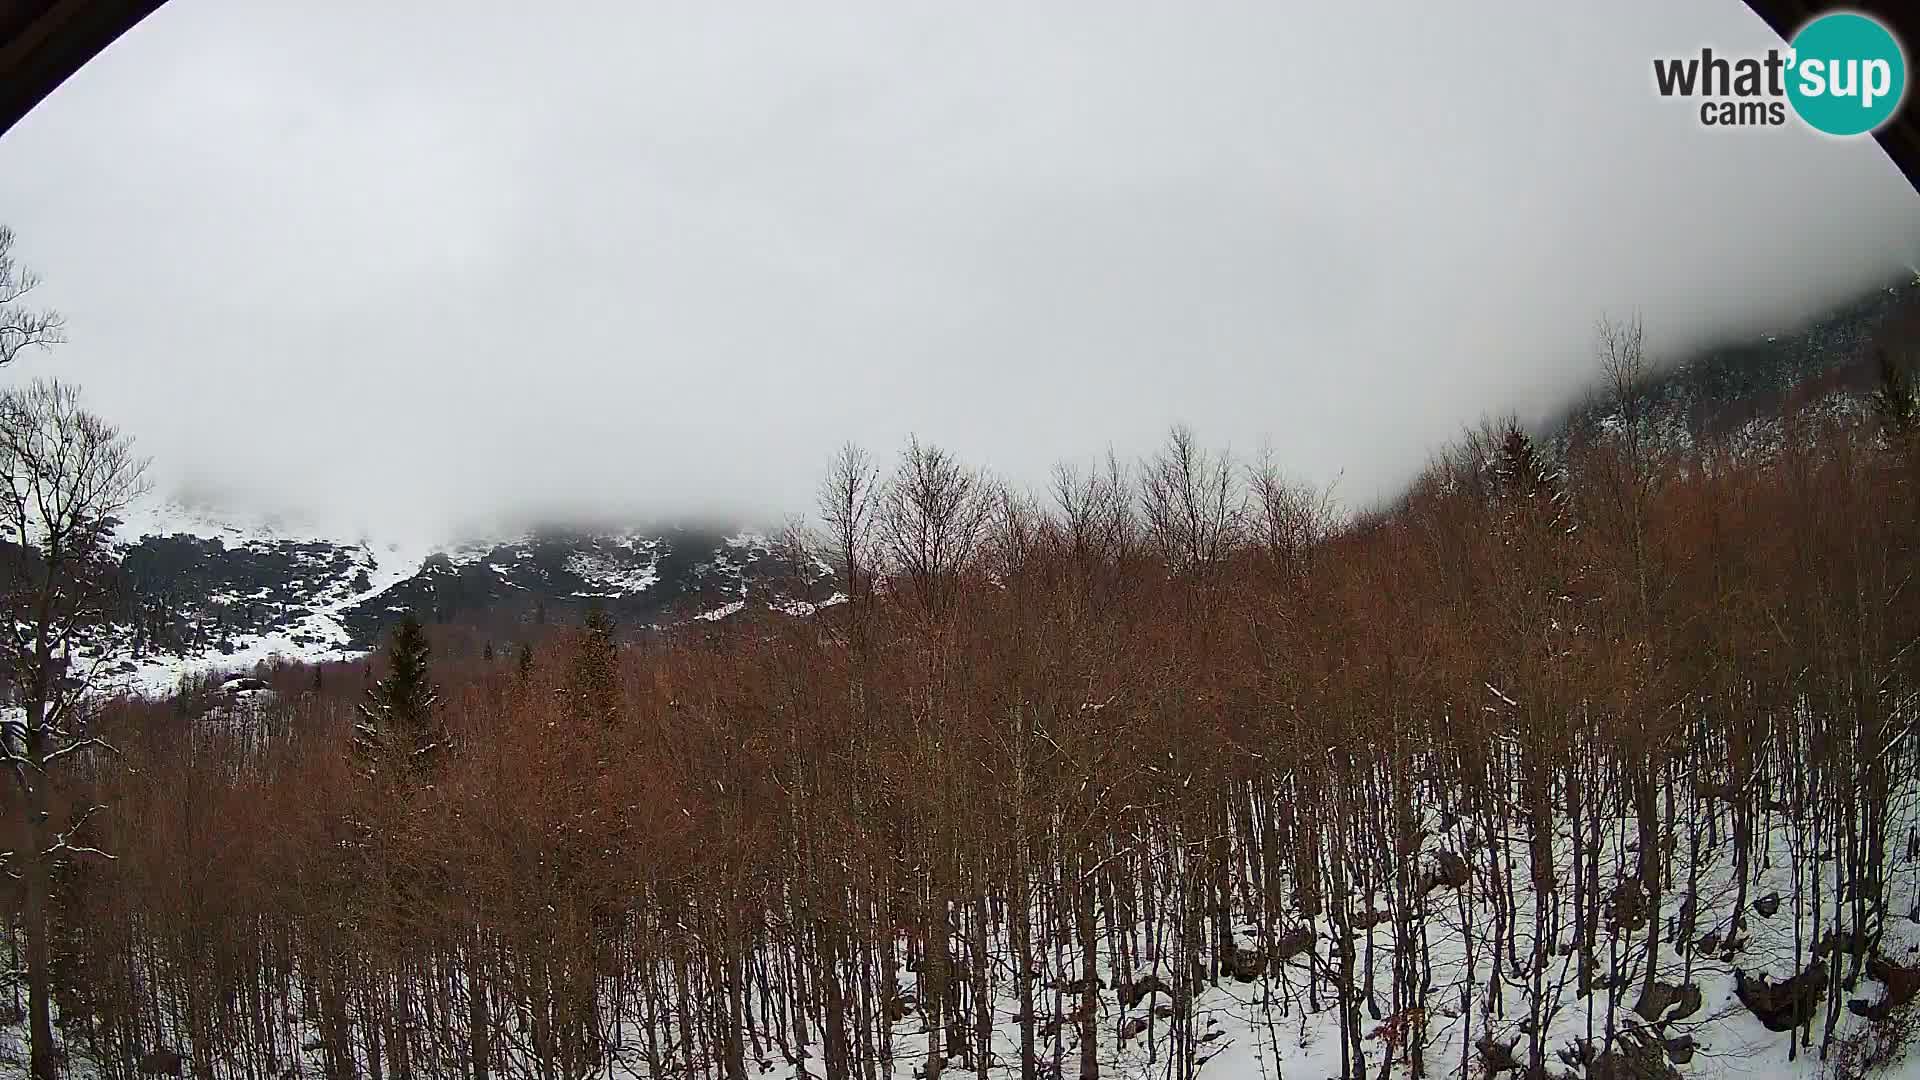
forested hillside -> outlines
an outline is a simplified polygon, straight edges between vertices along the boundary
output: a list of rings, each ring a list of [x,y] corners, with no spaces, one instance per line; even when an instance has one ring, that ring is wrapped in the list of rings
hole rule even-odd
[[[1920,712],[1920,433],[1908,322],[1883,316],[1849,353],[1879,397],[1796,398],[1765,424],[1704,425],[1675,440],[1634,329],[1614,325],[1599,343],[1597,420],[1551,442],[1496,423],[1454,445],[1393,507],[1353,518],[1277,471],[1230,460],[1182,429],[1145,461],[1062,469],[1047,491],[1009,491],[923,443],[882,467],[851,449],[826,469],[814,548],[847,600],[806,619],[736,618],[703,630],[620,644],[600,616],[475,659],[400,641],[400,661],[270,671],[275,703],[244,712],[122,701],[96,728],[119,753],[88,755],[63,804],[99,807],[76,854],[56,879],[52,947],[59,1041],[75,1075],[498,1077],[1143,1077],[1873,1075],[1904,1055],[1920,985]]]

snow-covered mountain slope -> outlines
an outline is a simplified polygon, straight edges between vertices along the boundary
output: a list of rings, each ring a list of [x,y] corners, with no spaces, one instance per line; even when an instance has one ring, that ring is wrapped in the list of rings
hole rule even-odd
[[[810,559],[789,559],[761,533],[680,527],[627,531],[537,530],[515,536],[454,541],[380,540],[230,513],[154,498],[129,509],[116,532],[123,577],[115,650],[105,659],[106,685],[149,694],[164,693],[192,669],[242,670],[275,657],[311,661],[346,658],[375,647],[385,629],[404,611],[431,622],[464,624],[508,642],[540,623],[575,621],[588,603],[599,603],[628,631],[758,609],[801,616],[832,597],[825,569]]]

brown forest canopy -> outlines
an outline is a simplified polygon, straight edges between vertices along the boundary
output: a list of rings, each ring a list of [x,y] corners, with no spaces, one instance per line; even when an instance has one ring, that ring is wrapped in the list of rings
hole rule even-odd
[[[420,768],[361,768],[351,747],[370,685],[397,699],[384,664],[276,672],[275,704],[124,704],[107,721],[120,756],[100,759],[70,799],[107,804],[93,841],[117,858],[74,861],[59,881],[56,952],[63,1042],[71,1056],[118,1077],[182,1053],[197,1076],[255,1076],[300,1061],[328,1076],[584,1075],[613,1061],[641,1073],[746,1077],[809,1057],[833,1080],[911,1068],[1097,1077],[1113,1044],[1139,1039],[1184,1077],[1211,1052],[1194,1000],[1221,980],[1260,983],[1274,1025],[1330,1016],[1348,1075],[1381,1075],[1383,1055],[1545,1063],[1562,1050],[1543,1035],[1550,1001],[1584,1001],[1595,1053],[1688,1052],[1616,1030],[1620,1016],[1655,1019],[1713,971],[1816,988],[1761,1017],[1824,1049],[1866,979],[1894,982],[1882,938],[1914,905],[1914,659],[1920,628],[1920,451],[1897,414],[1820,402],[1734,440],[1671,440],[1638,419],[1644,370],[1631,326],[1604,337],[1611,418],[1557,452],[1498,424],[1452,448],[1394,508],[1346,523],[1275,468],[1236,462],[1180,430],[1151,461],[1060,472],[1050,491],[1008,492],[936,448],[915,444],[889,467],[849,450],[825,478],[820,548],[850,598],[813,619],[758,622],[613,649],[603,626],[552,632],[520,652],[432,662],[437,753]],[[1750,912],[1764,885],[1794,920],[1784,953],[1752,947],[1781,927]],[[1437,962],[1431,943],[1448,934],[1465,953]],[[1775,1001],[1741,982],[1757,1016]]]

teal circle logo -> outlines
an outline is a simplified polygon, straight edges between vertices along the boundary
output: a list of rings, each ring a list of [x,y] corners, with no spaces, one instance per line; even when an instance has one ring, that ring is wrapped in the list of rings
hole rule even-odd
[[[1899,42],[1879,21],[1847,11],[1820,16],[1807,24],[1793,37],[1787,95],[1795,111],[1809,126],[1829,135],[1850,136],[1871,132],[1887,121],[1899,107],[1906,85],[1906,59]]]

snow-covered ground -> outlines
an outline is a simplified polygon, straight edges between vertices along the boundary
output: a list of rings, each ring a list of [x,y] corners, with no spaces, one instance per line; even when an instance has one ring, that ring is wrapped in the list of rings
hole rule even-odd
[[[1520,884],[1515,909],[1519,955],[1530,955],[1535,927],[1526,843],[1514,836],[1499,857],[1471,848],[1471,826],[1432,820],[1429,865],[1447,851],[1466,851],[1471,871],[1455,884],[1432,887],[1412,911],[1422,960],[1430,972],[1424,999],[1426,1076],[1518,1080],[1521,1070],[1489,1067],[1485,1045],[1507,1046],[1521,1063],[1527,1058],[1527,1019],[1539,1005],[1549,1077],[1587,1080],[1796,1078],[1818,1080],[1837,1075],[1835,1060],[1823,1060],[1818,1048],[1829,1017],[1823,1006],[1811,1017],[1812,1046],[1795,1049],[1794,1034],[1770,1031],[1735,997],[1735,970],[1781,978],[1810,960],[1807,902],[1832,900],[1817,883],[1837,868],[1784,820],[1764,833],[1746,892],[1745,943],[1730,956],[1717,945],[1732,925],[1737,887],[1726,833],[1707,843],[1677,827],[1671,878],[1676,892],[1687,882],[1698,902],[1691,932],[1666,930],[1658,978],[1678,988],[1698,988],[1698,999],[1667,1004],[1651,1021],[1633,1011],[1637,974],[1610,1000],[1606,990],[1579,997],[1565,909],[1571,836],[1556,844],[1555,927],[1546,967],[1524,977],[1497,974],[1490,907],[1506,886],[1491,867],[1506,863],[1505,881]],[[1136,987],[1150,975],[1172,988],[1126,995],[1102,908],[1096,1058],[1108,1080],[1151,1080],[1189,1075],[1217,1080],[1322,1080],[1342,1073],[1342,1027],[1327,972],[1343,931],[1329,915],[1283,926],[1289,937],[1308,931],[1312,945],[1283,952],[1274,945],[1276,928],[1250,918],[1235,927],[1237,940],[1268,957],[1260,973],[1187,982],[1176,974],[1189,955],[1171,925],[1131,939],[1160,942],[1161,956],[1148,951],[1130,974]],[[1887,866],[1890,895],[1880,954],[1904,966],[1920,965],[1920,859],[1897,852]],[[1021,1033],[1008,938],[996,932],[990,946],[994,978],[992,1052],[987,1075],[997,1080],[1018,1077]],[[1609,1028],[1652,1047],[1673,1071],[1615,1072],[1578,1065],[1578,1046],[1602,1044]],[[1369,963],[1373,1003],[1391,1000],[1396,929],[1389,921],[1353,931],[1359,984]],[[636,1002],[621,1008],[625,1033],[593,1076],[650,1080]],[[912,1012],[893,1023],[893,1080],[924,1080],[928,1041],[921,1017]],[[768,1044],[748,1074],[825,1080],[819,1046],[795,1059]],[[1384,1077],[1395,1018],[1380,1014],[1361,1021],[1365,1075]],[[1079,1074],[1078,1026],[1070,1022],[1036,1040],[1044,1076],[1057,1054],[1066,1076]],[[322,1075],[324,1065],[311,1019],[300,1021],[287,1045],[300,1075]],[[1039,1021],[1049,1018],[1063,973],[1041,947],[1035,957],[1044,970],[1035,994]],[[1195,1069],[1185,1075],[1174,1068],[1171,1033],[1183,1024],[1194,1049]],[[1870,1022],[1843,1007],[1835,1018],[1836,1046],[1865,1031]],[[1920,1053],[1873,1074],[1899,1080],[1920,1079]],[[525,1046],[513,1044],[507,1076],[540,1075]],[[1625,857],[1632,829],[1623,827],[1604,841],[1607,860]],[[1642,931],[1627,935],[1619,970],[1640,971],[1633,944],[1646,940]],[[1843,1000],[1878,1001],[1883,987],[1865,977]],[[720,1069],[675,1062],[666,1075],[721,1075]],[[903,993],[922,1001],[918,973],[901,973]],[[974,1074],[955,1054],[944,1068],[954,1080]],[[288,1016],[314,1017],[312,1002],[289,1004]],[[1908,803],[1893,833],[1918,823]],[[9,1038],[19,1043],[17,1028],[0,1031],[0,1061]],[[953,955],[966,956],[969,943],[957,934]],[[779,963],[769,963],[762,977],[781,980]],[[1782,898],[1778,908],[1754,902],[1771,894]],[[700,1016],[707,1023],[706,1005],[683,1002]],[[1077,959],[1067,956],[1064,974],[1076,974]],[[1184,1008],[1174,995],[1192,992]],[[1408,1075],[1398,1060],[1390,1074]]]

